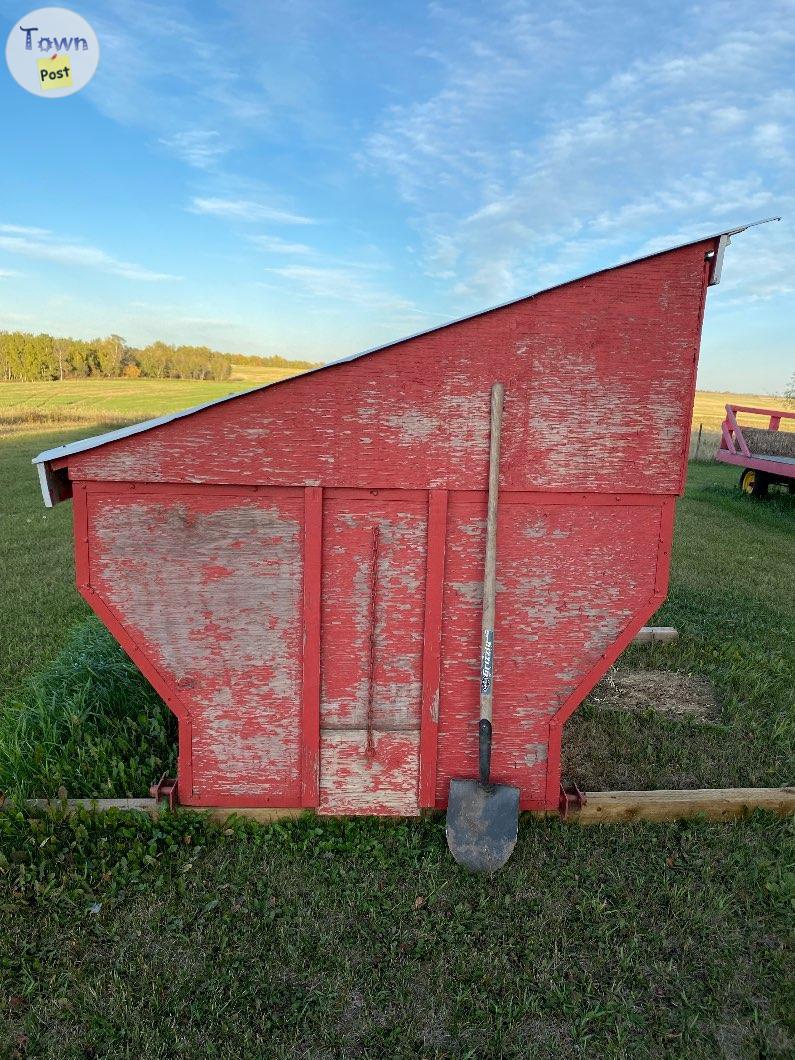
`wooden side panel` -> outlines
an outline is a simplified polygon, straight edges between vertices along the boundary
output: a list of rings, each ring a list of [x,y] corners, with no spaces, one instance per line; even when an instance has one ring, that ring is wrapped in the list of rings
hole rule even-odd
[[[660,506],[587,502],[572,504],[516,503],[503,493],[499,514],[495,671],[493,780],[521,788],[523,808],[540,808],[546,801],[550,721],[621,634],[654,598],[661,515]],[[445,806],[451,777],[476,778],[480,622],[485,531],[485,500],[459,499],[452,495],[448,515],[436,798],[438,806]]]
[[[406,493],[401,499],[384,498],[377,492],[331,491],[324,494],[323,529],[320,811],[328,813],[417,813],[418,750],[422,691],[423,634],[427,539],[427,495]]]
[[[188,804],[301,805],[302,566],[304,491],[279,489],[236,495],[224,493],[88,493],[88,518],[91,588],[124,626],[154,665],[168,676],[187,705],[192,729],[192,790],[180,789],[180,800]]]
[[[419,813],[417,800],[419,731],[381,731],[372,733],[369,745],[367,732],[361,730],[325,730],[321,736],[321,800],[319,810],[320,814],[404,816],[415,815]]]
[[[707,241],[584,279],[429,334],[402,342],[374,355],[293,379],[141,434],[68,458],[70,476],[75,479],[397,488],[484,489],[487,481],[489,390],[496,378],[506,385],[501,482],[502,490],[678,493],[682,485],[708,267],[704,257],[715,241]]]
[[[443,615],[443,606],[448,497],[447,491],[429,491],[423,662],[422,669],[422,691],[420,757],[419,804],[423,809],[435,807],[440,685],[441,641]]]

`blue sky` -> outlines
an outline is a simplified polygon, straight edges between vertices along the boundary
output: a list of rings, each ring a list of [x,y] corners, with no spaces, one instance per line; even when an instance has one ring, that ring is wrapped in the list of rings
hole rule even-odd
[[[98,73],[86,90],[65,99],[39,99],[17,87],[4,65],[0,77],[4,152],[0,175],[0,326],[83,336],[119,332],[136,345],[158,338],[250,353],[279,353],[324,360],[396,338],[651,250],[777,213],[785,220],[737,236],[728,252],[722,283],[709,294],[699,381],[701,388],[779,393],[795,369],[795,8],[790,0],[677,3],[521,2],[345,3],[323,0],[162,3],[109,0],[71,5],[93,25],[102,47]],[[0,0],[7,29],[31,7]]]

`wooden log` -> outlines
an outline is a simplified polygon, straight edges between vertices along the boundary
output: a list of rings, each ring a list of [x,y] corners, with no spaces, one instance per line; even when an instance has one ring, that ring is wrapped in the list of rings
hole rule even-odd
[[[642,628],[633,639],[632,644],[659,644],[670,643],[678,639],[678,632],[676,628],[672,627],[647,627]]]
[[[775,788],[742,788],[590,792],[582,809],[571,809],[566,819],[570,823],[590,824],[599,823],[624,823],[636,821],[667,821],[702,816],[714,822],[744,817],[758,808],[784,816],[795,814],[795,787]],[[68,812],[81,808],[101,812],[116,810],[145,812],[155,816],[162,808],[153,797],[127,799],[107,799],[27,800],[28,808],[64,808]],[[202,813],[219,822],[237,816],[261,822],[298,817],[306,810],[299,808],[241,807],[194,808],[191,812]],[[535,811],[537,815],[555,815],[557,810]],[[6,809],[14,804],[8,801]]]

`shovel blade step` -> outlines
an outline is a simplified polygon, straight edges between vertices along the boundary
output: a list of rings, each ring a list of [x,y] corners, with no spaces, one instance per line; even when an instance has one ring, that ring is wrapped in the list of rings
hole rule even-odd
[[[446,821],[446,835],[449,849],[457,862],[472,872],[489,873],[500,869],[509,858],[517,841],[519,806],[519,789],[508,785],[484,785],[477,781],[467,780],[451,780]]]

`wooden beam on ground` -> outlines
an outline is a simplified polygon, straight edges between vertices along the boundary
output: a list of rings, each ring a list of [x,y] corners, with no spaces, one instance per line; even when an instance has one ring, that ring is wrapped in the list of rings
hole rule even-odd
[[[642,628],[633,639],[632,644],[661,644],[670,643],[678,639],[678,632],[676,628],[672,627],[651,627],[647,626]]]
[[[757,809],[767,810],[783,816],[795,813],[795,787],[776,788],[743,788],[603,792],[588,793],[586,803],[581,809],[570,811],[569,819],[584,824],[605,822],[618,823],[636,821],[667,821],[700,816],[717,821],[742,817]]]
[[[570,810],[566,820],[572,823],[588,824],[603,823],[624,823],[636,821],[668,821],[699,816],[715,821],[741,818],[759,808],[783,816],[795,814],[795,787],[775,788],[743,788],[590,792],[583,808]],[[69,812],[81,808],[100,812],[114,810],[146,812],[155,816],[162,808],[154,798],[135,799],[108,799],[28,800],[27,806],[31,808],[64,808]],[[193,809],[220,823],[233,816],[264,822],[296,817],[306,811],[299,808],[237,808],[210,807]],[[539,815],[556,815],[557,811],[538,811]]]

